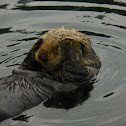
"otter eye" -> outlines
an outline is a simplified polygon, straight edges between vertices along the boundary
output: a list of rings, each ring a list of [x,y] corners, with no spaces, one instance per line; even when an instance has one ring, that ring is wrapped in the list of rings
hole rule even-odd
[[[39,39],[35,45],[35,50],[38,50],[40,46],[41,45],[43,40],[41,39]]]
[[[40,59],[44,62],[48,62],[47,52],[43,53],[42,52],[39,56],[39,60]]]

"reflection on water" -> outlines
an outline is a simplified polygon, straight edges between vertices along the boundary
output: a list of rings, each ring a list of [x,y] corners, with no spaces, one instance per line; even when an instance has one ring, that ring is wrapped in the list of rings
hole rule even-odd
[[[114,92],[108,94],[104,96],[103,97],[105,98],[110,96],[114,94]]]
[[[29,116],[25,115],[21,115],[12,119],[15,120],[28,122],[29,120],[28,119],[34,115]]]
[[[25,0],[24,0],[8,0],[0,2],[0,69],[0,78],[11,74],[12,70],[17,67],[23,60],[35,41],[44,33],[51,29],[64,26],[66,28],[74,28],[83,33],[88,35],[91,38],[93,47],[100,58],[102,63],[102,67],[97,77],[98,82],[96,82],[92,85],[88,86],[90,87],[87,94],[85,95],[86,91],[82,89],[75,93],[64,96],[60,94],[56,98],[57,100],[52,99],[48,101],[42,105],[37,106],[29,110],[28,110],[12,120],[12,119],[7,120],[1,123],[1,126],[8,126],[6,125],[15,126],[28,126],[41,125],[45,126],[49,125],[68,126],[83,126],[85,123],[85,126],[90,126],[95,125],[100,126],[104,125],[111,126],[122,126],[126,124],[126,111],[125,104],[126,92],[125,94],[126,86],[126,74],[125,70],[126,66],[126,42],[125,44],[126,36],[126,7],[126,0],[76,0],[70,1],[66,0],[56,1]],[[64,107],[69,110],[60,109]],[[75,98],[70,100],[71,96]],[[67,102],[63,100],[67,98]],[[54,108],[58,107],[59,109]]]
[[[34,2],[36,3],[31,4],[33,3],[27,5],[27,3],[24,7],[24,5],[20,5],[13,8],[11,9],[17,10],[17,9],[30,11],[30,10],[34,11],[32,10],[65,10],[63,11],[67,10],[82,11],[88,11],[103,12],[110,13],[114,13],[126,16],[126,9],[123,7],[120,7],[120,9],[116,9],[107,5],[101,6],[98,5],[97,7],[97,4],[92,5],[94,6],[89,6],[89,4],[79,3],[80,4],[74,3],[69,3],[62,5],[62,3],[58,2],[58,4],[56,5],[54,5],[54,2],[48,2],[53,4],[49,4],[45,2]],[[44,6],[42,5],[45,4]],[[123,9],[124,8],[124,11]]]
[[[57,93],[53,98],[49,100],[44,103],[44,106],[48,107],[57,108],[63,108],[68,110],[68,109],[72,108],[81,104],[90,97],[90,92],[93,88],[93,84],[95,81],[96,80],[92,80],[92,81],[85,84],[79,88],[78,88],[75,90],[71,92],[63,93],[65,92],[61,93]]]
[[[8,33],[12,31],[9,30],[12,28],[3,28],[1,29],[0,30],[0,34]]]
[[[108,38],[113,37],[111,36],[100,33],[97,33],[89,31],[80,31],[83,33],[87,35],[91,35],[103,37]]]

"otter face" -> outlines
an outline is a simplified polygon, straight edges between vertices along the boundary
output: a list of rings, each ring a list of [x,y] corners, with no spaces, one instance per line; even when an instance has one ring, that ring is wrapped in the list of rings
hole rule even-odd
[[[43,39],[42,39],[43,41],[36,52],[35,53],[35,58],[37,62],[41,64],[44,69],[49,72],[52,71],[56,71],[60,69],[62,69],[63,65],[69,62],[69,64],[74,64],[72,63],[78,61],[82,60],[84,46],[85,45],[79,42],[77,42],[71,39],[65,39],[61,41],[56,42],[54,41],[48,41],[48,42]],[[39,39],[37,43],[39,43],[40,40]]]
[[[60,68],[60,63],[62,59],[61,52],[58,44],[57,46],[53,41],[47,42],[43,39],[43,41],[39,48],[35,53],[35,60],[42,65],[43,68],[49,72],[54,70],[58,69],[59,66]]]

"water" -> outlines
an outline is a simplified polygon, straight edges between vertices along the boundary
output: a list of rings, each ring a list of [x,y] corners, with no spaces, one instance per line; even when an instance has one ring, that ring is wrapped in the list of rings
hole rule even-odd
[[[94,88],[90,94],[90,98],[81,104],[73,108],[68,110],[52,108],[46,108],[41,104],[33,108],[26,111],[21,114],[24,119],[23,121],[19,121],[10,119],[3,121],[0,125],[3,126],[65,126],[124,126],[126,123],[126,91],[126,70],[125,72],[126,64],[126,41],[125,43],[126,37],[126,0],[88,0],[60,1],[49,1],[27,0],[8,0],[4,1],[0,1],[0,78],[11,74],[12,70],[18,66],[23,60],[35,41],[45,32],[53,28],[56,28],[64,26],[66,28],[74,28],[86,34],[91,38],[93,47],[94,48],[102,63],[102,66],[98,75],[97,78],[99,81],[94,84]]]

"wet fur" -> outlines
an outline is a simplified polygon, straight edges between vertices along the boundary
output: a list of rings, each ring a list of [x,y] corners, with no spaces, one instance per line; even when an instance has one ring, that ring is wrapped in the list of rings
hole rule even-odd
[[[27,57],[22,64],[22,68],[32,70],[39,71],[50,74],[56,79],[59,81],[67,80],[68,81],[73,81],[67,76],[70,76],[68,74],[72,73],[73,77],[74,75],[82,75],[80,76],[85,78],[83,79],[89,79],[93,77],[98,71],[101,66],[100,60],[99,59],[93,49],[91,45],[91,40],[85,35],[79,32],[74,29],[70,29],[58,28],[59,29],[54,29],[46,33],[37,41],[35,43],[29,53]],[[48,55],[48,62],[43,62],[39,57],[40,54],[46,52]],[[72,78],[74,82],[76,77],[78,76]]]

